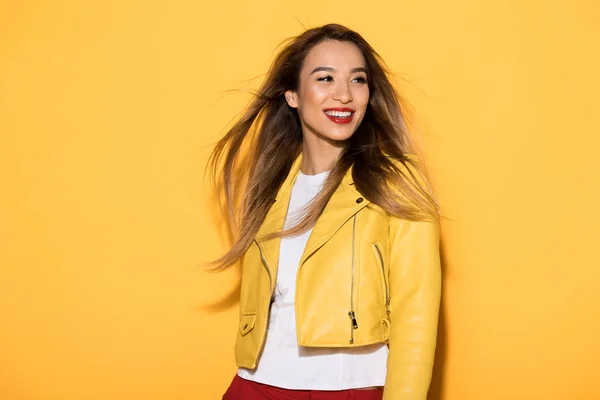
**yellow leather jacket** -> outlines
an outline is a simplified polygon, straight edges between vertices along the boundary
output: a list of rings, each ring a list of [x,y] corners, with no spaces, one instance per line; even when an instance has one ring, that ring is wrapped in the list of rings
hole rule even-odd
[[[353,347],[376,343],[389,343],[389,352],[383,400],[426,400],[432,372],[436,341],[440,292],[439,226],[437,222],[412,222],[391,216],[362,196],[355,188],[350,170],[331,198],[312,231],[301,259],[297,277],[295,300],[298,345],[312,347]],[[236,364],[240,367],[254,369],[257,365],[265,340],[271,300],[275,287],[279,255],[280,239],[260,240],[265,234],[279,230],[283,227],[293,183],[302,163],[299,156],[281,188],[255,240],[243,257],[240,303],[240,322],[235,347]]]

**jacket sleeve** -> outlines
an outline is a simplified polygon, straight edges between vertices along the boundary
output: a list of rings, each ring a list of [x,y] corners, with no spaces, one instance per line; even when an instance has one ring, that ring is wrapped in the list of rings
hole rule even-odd
[[[438,221],[426,222],[413,222],[390,216],[390,268],[389,273],[390,295],[390,325],[389,352],[387,366],[387,376],[384,391],[384,400],[426,400],[432,373],[436,341],[441,288],[441,273],[439,247],[439,225]]]

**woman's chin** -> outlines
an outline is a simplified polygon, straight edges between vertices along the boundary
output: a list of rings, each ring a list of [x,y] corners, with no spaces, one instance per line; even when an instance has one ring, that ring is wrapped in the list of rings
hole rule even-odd
[[[342,129],[333,129],[325,130],[319,135],[321,139],[326,140],[330,142],[336,142],[342,144],[352,137],[354,133],[354,129],[350,127],[345,127]]]

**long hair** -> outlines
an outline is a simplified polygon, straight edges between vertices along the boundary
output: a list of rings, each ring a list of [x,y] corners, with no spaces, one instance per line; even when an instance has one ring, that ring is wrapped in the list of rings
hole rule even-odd
[[[234,242],[231,248],[221,257],[214,261],[217,270],[227,268],[240,259],[253,241],[302,147],[302,131],[298,112],[287,104],[284,95],[287,90],[298,91],[300,73],[306,56],[315,45],[327,40],[353,43],[359,48],[366,62],[370,98],[363,120],[342,151],[332,168],[321,191],[310,204],[300,222],[287,230],[270,233],[267,238],[293,236],[314,226],[329,200],[350,168],[356,189],[373,204],[394,216],[416,221],[439,217],[438,206],[424,168],[411,154],[417,154],[416,149],[408,134],[401,99],[388,78],[390,74],[381,58],[361,35],[341,25],[329,24],[308,30],[298,36],[291,38],[275,58],[260,88],[239,119],[216,145],[209,159],[209,169],[225,209]]]

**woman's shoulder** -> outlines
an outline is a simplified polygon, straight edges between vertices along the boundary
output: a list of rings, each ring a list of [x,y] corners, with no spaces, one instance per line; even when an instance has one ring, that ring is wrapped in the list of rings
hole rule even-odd
[[[432,216],[436,219],[439,214],[435,191],[422,157],[416,154],[405,154],[400,158],[389,158],[395,170],[393,172],[395,176],[388,187],[391,192],[398,202],[403,204],[403,208],[408,207],[411,211],[407,213],[406,217],[414,213],[410,219],[421,220],[428,219]]]

